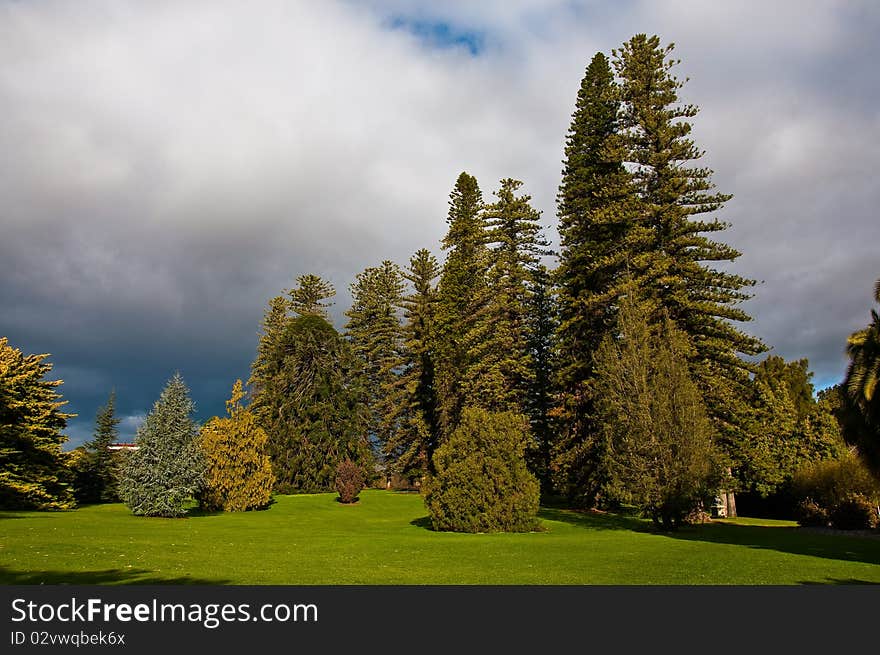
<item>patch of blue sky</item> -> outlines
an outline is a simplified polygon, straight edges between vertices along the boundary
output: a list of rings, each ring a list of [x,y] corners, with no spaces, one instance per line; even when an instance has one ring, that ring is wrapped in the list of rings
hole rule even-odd
[[[486,34],[484,30],[468,29],[462,28],[451,23],[440,20],[417,18],[402,16],[393,16],[386,23],[389,29],[394,30],[404,31],[414,36],[427,47],[441,49],[464,48],[473,56],[477,56],[486,48]]]

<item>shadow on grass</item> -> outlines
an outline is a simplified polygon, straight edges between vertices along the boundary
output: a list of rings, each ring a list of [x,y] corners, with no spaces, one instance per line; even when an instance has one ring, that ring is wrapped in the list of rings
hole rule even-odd
[[[411,520],[409,525],[411,525],[431,531],[433,531],[433,528],[431,520],[429,516],[422,517]]]
[[[197,578],[186,576],[168,577],[146,569],[110,569],[91,571],[17,571],[0,565],[0,584],[7,585],[112,585],[218,585],[231,584],[230,580]]]
[[[632,516],[603,512],[582,511],[552,507],[542,507],[538,515],[540,519],[561,522],[586,529],[597,530],[624,530],[636,532],[651,532],[655,531],[650,523]]]
[[[713,523],[702,525],[688,526],[676,532],[665,533],[669,538],[744,546],[749,548],[775,550],[793,554],[880,565],[880,540],[855,536],[819,534],[807,532],[795,527],[749,526]]]
[[[591,530],[624,530],[661,535],[671,539],[744,546],[749,548],[773,550],[786,553],[846,561],[880,565],[880,540],[855,536],[812,533],[793,527],[752,526],[711,523],[686,526],[676,531],[658,531],[650,522],[633,517],[610,513],[583,512],[543,506],[538,514],[541,519],[561,522]],[[868,584],[858,580],[831,580],[826,584]]]
[[[820,586],[829,585],[880,585],[880,583],[856,579],[852,579],[826,578],[826,581],[800,581],[799,584],[806,585],[816,585]]]

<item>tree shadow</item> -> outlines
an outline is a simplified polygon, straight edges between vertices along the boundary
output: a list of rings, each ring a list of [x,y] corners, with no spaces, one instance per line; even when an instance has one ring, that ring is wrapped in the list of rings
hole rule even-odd
[[[657,532],[651,523],[633,516],[608,512],[566,509],[554,507],[542,507],[539,511],[538,515],[540,519],[560,522],[590,530],[624,530],[643,533]]]
[[[88,571],[60,571],[56,570],[36,571],[19,571],[0,565],[0,584],[7,585],[219,585],[232,584],[230,580],[222,579],[210,579],[187,576],[169,577],[144,569],[111,569]]]
[[[414,519],[410,521],[410,525],[425,529],[433,532],[433,526],[431,520],[429,516],[425,516]]]
[[[634,532],[656,534],[673,539],[744,546],[749,548],[773,550],[786,553],[846,561],[880,565],[880,540],[856,535],[814,533],[794,527],[758,526],[737,525],[713,522],[685,526],[675,531],[661,531],[648,521],[632,516],[610,513],[580,511],[550,507],[542,507],[538,516],[543,519],[562,522],[588,530],[626,530]],[[838,584],[858,584],[859,581],[842,581]]]
[[[873,586],[880,585],[878,582],[868,581],[850,578],[849,579],[831,578],[826,578],[825,581],[799,581],[799,584],[806,585],[820,586],[829,585],[871,585]]]
[[[749,548],[773,550],[793,554],[845,561],[880,565],[880,540],[856,536],[820,534],[804,531],[796,527],[750,526],[714,523],[695,526],[688,526],[676,532],[663,533],[668,537],[682,540],[745,546]]]

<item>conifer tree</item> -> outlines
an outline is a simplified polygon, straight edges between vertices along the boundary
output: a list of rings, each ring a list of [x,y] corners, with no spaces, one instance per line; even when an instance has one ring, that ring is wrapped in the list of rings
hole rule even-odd
[[[557,394],[554,378],[556,359],[558,319],[557,306],[553,298],[549,270],[542,265],[534,270],[528,316],[528,343],[532,370],[526,398],[526,414],[529,418],[533,439],[526,454],[531,469],[539,479],[543,490],[552,491],[551,468],[551,458],[554,436],[553,408]]]
[[[435,257],[426,249],[420,249],[411,258],[408,267],[403,274],[413,291],[401,301],[405,321],[403,329],[404,345],[398,365],[399,373],[384,390],[388,403],[384,420],[389,439],[385,444],[383,453],[391,471],[406,477],[420,477],[432,470],[431,458],[438,444],[438,413],[435,383],[434,317],[436,306],[436,289],[433,283],[441,272]]]
[[[659,525],[667,529],[675,529],[705,500],[714,496],[721,481],[721,465],[714,441],[715,432],[707,416],[701,395],[691,379],[688,364],[689,341],[666,316],[656,330],[652,330],[635,298],[623,298],[618,315],[616,334],[607,334],[596,353],[597,424],[602,427],[601,437],[605,442],[607,477],[606,493],[612,498],[638,506]]]
[[[117,486],[117,459],[109,446],[118,440],[118,431],[117,427],[121,420],[115,416],[115,390],[110,393],[107,403],[98,410],[93,438],[83,446],[87,457],[86,465],[87,469],[85,482],[86,489],[78,488],[77,492],[82,502],[105,503],[118,502],[119,498]]]
[[[235,381],[230,399],[226,403],[227,417],[214,417],[201,428],[200,445],[207,464],[204,487],[199,495],[200,506],[209,511],[242,511],[264,508],[270,503],[274,481],[270,460],[266,452],[268,438],[264,430],[260,427],[254,414],[241,403],[245,395],[241,380]]]
[[[402,329],[397,310],[402,301],[404,290],[403,276],[397,265],[387,260],[377,267],[371,267],[358,274],[355,281],[351,286],[352,306],[346,313],[349,319],[346,329],[346,335],[355,354],[361,361],[366,386],[368,419],[368,432],[380,451],[394,436],[397,426],[386,419],[395,401],[387,392],[397,378],[403,345]]]
[[[485,300],[486,272],[489,265],[486,224],[482,213],[483,205],[482,194],[476,179],[463,171],[458,178],[449,199],[448,231],[443,240],[443,248],[448,251],[439,282],[436,321],[437,367],[437,391],[441,434],[446,435],[454,428],[464,402],[462,386],[469,363],[468,352],[475,344],[465,344],[464,339],[473,329],[480,302]]]
[[[24,355],[20,350],[10,346],[6,337],[0,337],[0,509],[63,509],[71,507],[74,503],[61,446],[68,438],[60,432],[66,427],[67,420],[75,415],[60,411],[65,404],[58,390],[63,381],[45,379],[52,369],[52,364],[46,361],[48,354]]]
[[[486,239],[494,246],[488,253],[489,266],[486,276],[486,285],[478,292],[475,312],[469,329],[462,335],[467,348],[467,364],[461,386],[468,403],[493,411],[512,411],[523,415],[527,409],[529,390],[533,387],[535,373],[530,348],[530,305],[535,271],[542,255],[548,254],[546,241],[541,234],[540,213],[531,207],[529,195],[516,196],[516,192],[522,184],[519,180],[502,179],[500,188],[495,194],[499,200],[484,207],[483,215],[486,227]]]
[[[754,281],[715,267],[714,262],[732,262],[741,255],[733,248],[709,237],[728,228],[729,224],[716,218],[703,217],[719,211],[732,196],[714,191],[710,169],[696,165],[704,154],[691,139],[691,119],[699,112],[697,106],[680,102],[679,92],[684,84],[671,72],[679,62],[671,57],[674,45],[661,46],[659,38],[638,34],[615,52],[614,65],[620,80],[620,127],[628,152],[627,156],[638,190],[640,220],[651,233],[651,248],[630,258],[629,266],[639,288],[653,301],[655,322],[663,311],[686,333],[695,349],[691,360],[692,372],[729,453],[734,456],[744,440],[742,412],[731,399],[745,395],[751,367],[741,355],[756,355],[767,349],[761,341],[741,331],[735,324],[751,319],[738,305],[751,296],[745,289],[754,285]]]
[[[562,179],[557,197],[560,240],[559,264],[555,274],[559,319],[557,335],[558,360],[555,384],[559,394],[554,412],[559,438],[554,447],[553,464],[555,486],[586,506],[594,504],[602,484],[597,467],[602,457],[596,426],[591,425],[593,390],[593,356],[600,342],[614,324],[617,300],[630,277],[630,261],[648,247],[650,234],[639,221],[639,203],[632,175],[624,166],[627,156],[626,144],[619,131],[620,95],[608,60],[603,53],[596,53],[588,66],[580,86],[566,141]]]
[[[316,275],[312,274],[307,274],[296,277],[297,286],[287,291],[291,309],[299,315],[317,315],[327,319],[327,308],[333,304],[325,301],[335,296],[335,290],[332,284]]]
[[[348,344],[324,318],[315,313],[308,313],[286,321],[268,358],[255,365],[252,408],[269,437],[268,449],[275,477],[275,490],[279,493],[328,491],[332,489],[337,464],[348,457],[360,465],[368,476],[372,473],[372,459],[368,440],[364,390],[360,364]]]
[[[198,442],[199,427],[192,417],[196,408],[181,374],[176,372],[167,383],[144,422],[138,430],[135,442],[139,448],[126,456],[122,469],[120,492],[122,499],[135,515],[167,517],[180,517],[186,514],[189,503],[201,489],[204,479],[206,463]]]
[[[523,416],[510,412],[495,413],[474,407],[464,407],[460,423],[450,437],[435,452],[434,473],[427,478],[424,489],[424,500],[435,530],[463,532],[526,532],[536,529],[539,503],[539,483],[527,469],[524,458],[528,426]]]

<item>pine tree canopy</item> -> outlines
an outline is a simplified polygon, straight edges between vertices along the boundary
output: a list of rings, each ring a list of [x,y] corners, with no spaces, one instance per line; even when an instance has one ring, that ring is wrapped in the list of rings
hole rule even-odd
[[[117,467],[116,458],[109,446],[118,440],[118,431],[117,427],[121,420],[115,416],[115,401],[116,397],[115,390],[110,393],[107,403],[99,409],[96,416],[95,429],[93,439],[83,445],[88,456],[88,474],[89,480],[85,483],[90,487],[85,494],[88,502],[115,502],[119,501],[116,479],[117,475],[116,471]],[[79,495],[83,490],[78,490]]]
[[[406,477],[420,477],[431,470],[431,458],[437,446],[438,429],[437,402],[435,383],[435,361],[434,326],[436,306],[435,280],[441,272],[435,257],[426,249],[420,249],[411,257],[408,268],[403,272],[404,279],[411,285],[412,292],[399,300],[405,320],[402,333],[404,342],[397,365],[398,375],[389,379],[390,385],[384,388],[387,409],[383,420],[389,437],[382,449],[390,471]]]
[[[354,353],[361,361],[365,378],[369,419],[368,432],[379,450],[393,437],[397,426],[387,420],[388,414],[394,410],[395,399],[386,392],[394,386],[400,368],[403,345],[402,328],[398,314],[398,308],[402,302],[404,291],[404,279],[398,265],[386,260],[380,266],[368,268],[359,274],[351,286],[352,306],[346,313],[349,319],[346,328],[346,335]]]
[[[615,53],[614,64],[620,80],[620,127],[627,150],[627,160],[639,191],[639,221],[652,235],[650,248],[644,252],[634,253],[630,261],[631,272],[639,287],[686,332],[696,349],[695,360],[713,363],[713,372],[695,370],[705,391],[713,386],[712,375],[719,373],[733,382],[743,383],[750,368],[738,355],[756,355],[767,349],[759,340],[745,334],[731,323],[751,320],[737,305],[751,296],[742,290],[754,285],[754,281],[710,266],[707,262],[732,262],[741,255],[736,250],[707,236],[727,229],[729,224],[719,220],[699,217],[719,211],[732,196],[713,191],[712,170],[695,164],[704,154],[690,137],[692,127],[689,121],[699,112],[695,105],[681,103],[678,94],[683,85],[671,71],[680,61],[671,58],[672,44],[662,47],[657,36],[635,35]]]
[[[120,495],[135,515],[167,517],[180,517],[186,514],[190,502],[203,487],[206,463],[198,442],[199,427],[192,417],[196,407],[181,374],[176,372],[168,382],[138,431],[136,438],[137,449],[126,456],[120,482]]]
[[[308,315],[312,314],[327,318],[327,308],[333,303],[323,302],[335,296],[335,290],[332,284],[313,274],[307,274],[296,277],[297,286],[286,291],[289,297],[290,308],[295,312],[301,315]]]
[[[57,390],[63,381],[45,379],[52,369],[52,364],[46,361],[48,354],[26,355],[10,345],[6,337],[0,337],[0,509],[64,509],[73,506],[73,499],[61,447],[67,439],[61,432],[73,415],[60,410],[65,404]]]
[[[281,493],[300,492],[309,493],[332,490],[337,464],[347,457],[370,471],[372,458],[368,439],[364,381],[361,366],[350,345],[325,319],[316,314],[306,314],[286,321],[279,334],[268,340],[266,349],[259,353],[252,377],[253,391],[251,408],[269,437],[268,448],[276,481],[275,490]]]
[[[482,194],[475,178],[463,171],[458,178],[449,200],[448,231],[443,241],[447,256],[443,266],[437,294],[437,309],[435,317],[437,358],[436,362],[438,407],[441,433],[446,435],[454,428],[464,402],[464,397],[461,387],[469,363],[468,350],[476,345],[465,343],[464,337],[472,331],[481,303],[485,301],[486,273],[489,267],[488,232],[483,213]]]
[[[530,345],[530,314],[535,272],[542,256],[549,253],[539,225],[540,213],[531,207],[529,195],[516,196],[516,192],[522,184],[519,180],[502,179],[496,202],[485,206],[483,214],[486,227],[486,239],[492,245],[487,254],[486,284],[476,295],[475,311],[468,329],[462,336],[467,349],[467,364],[462,386],[468,403],[496,412],[511,411],[521,414],[526,412],[529,390],[533,387],[535,372]]]

